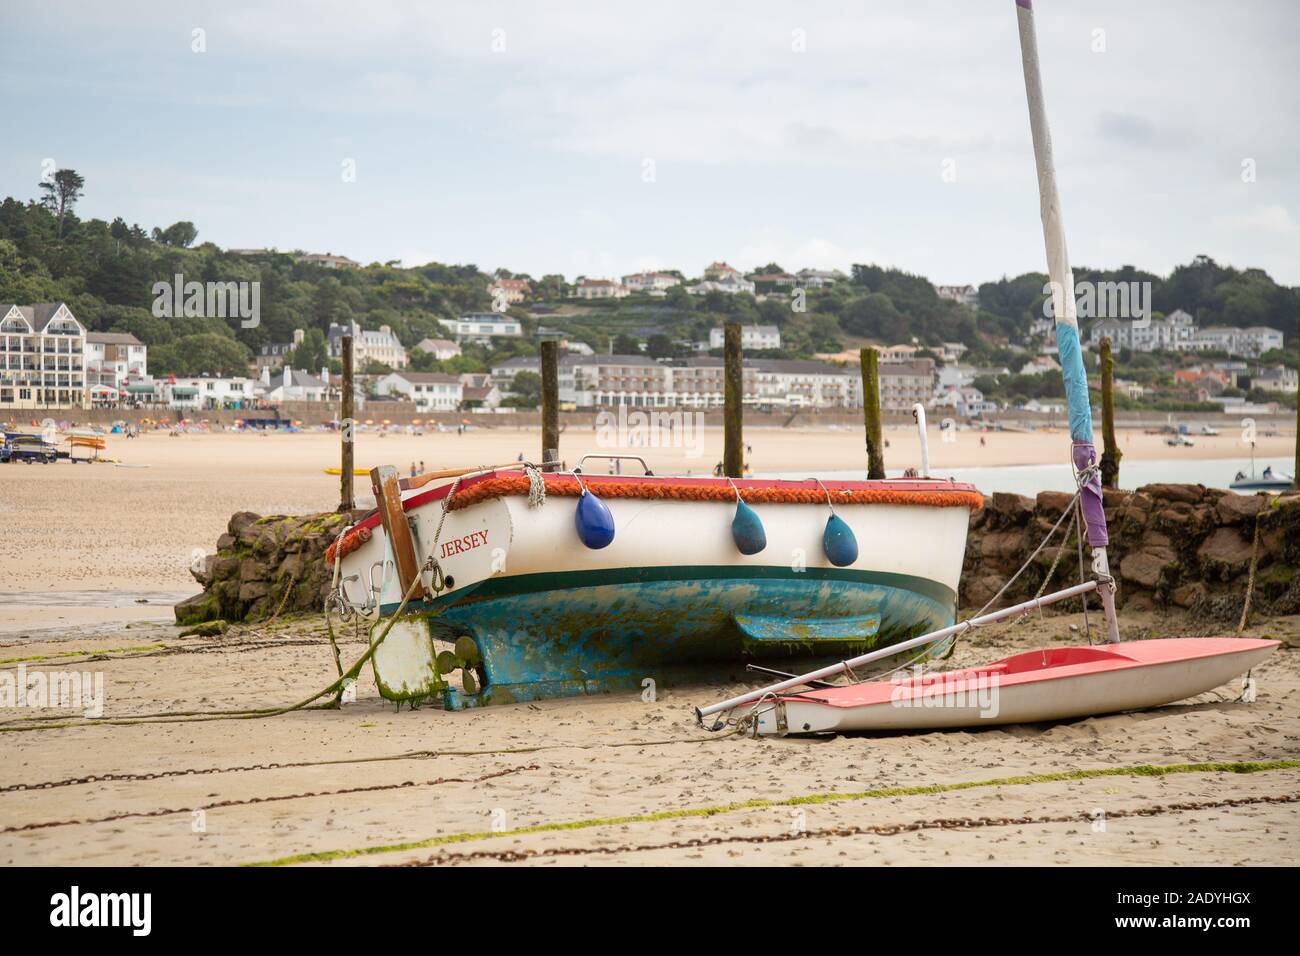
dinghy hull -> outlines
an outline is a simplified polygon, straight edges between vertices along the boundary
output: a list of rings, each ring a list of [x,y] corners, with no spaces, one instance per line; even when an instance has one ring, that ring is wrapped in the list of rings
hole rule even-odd
[[[439,642],[470,636],[478,650],[476,693],[425,682],[386,672],[376,654],[376,678],[395,698],[441,695],[447,707],[462,707],[662,684],[719,664],[735,667],[747,660],[810,660],[848,656],[952,623],[970,509],[980,500],[974,489],[945,482],[827,482],[823,492],[815,483],[736,481],[763,526],[765,545],[757,554],[742,554],[731,530],[737,494],[725,480],[583,477],[583,486],[601,499],[613,521],[614,538],[599,548],[585,545],[574,523],[580,491],[571,477],[546,476],[546,501],[538,507],[523,493],[487,494],[483,487],[521,489],[519,473],[493,472],[457,486],[445,518],[441,510],[449,485],[408,496],[403,502],[421,566],[435,554],[448,587],[409,602],[406,611],[426,620],[430,641]],[[384,530],[376,520],[366,528],[371,538],[343,556],[343,593],[349,604],[380,620],[397,610],[404,593]],[[826,493],[857,542],[859,554],[851,564],[837,568],[825,553]],[[428,660],[427,652],[385,655],[386,659]]]
[[[1053,721],[1156,707],[1192,697],[1221,686],[1259,665],[1280,645],[1277,641],[1228,638],[1183,638],[1031,651],[982,667],[876,682],[871,682],[786,695],[759,708],[758,733],[775,735],[857,731],[861,732],[942,729]]]

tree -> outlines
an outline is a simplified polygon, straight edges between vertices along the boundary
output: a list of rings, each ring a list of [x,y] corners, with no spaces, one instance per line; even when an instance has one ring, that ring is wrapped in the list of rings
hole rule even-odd
[[[232,338],[214,333],[203,333],[183,336],[169,344],[152,348],[149,355],[151,370],[156,374],[197,375],[246,374],[250,355],[247,348]]]
[[[303,340],[286,357],[285,362],[288,367],[306,370],[316,371],[326,366],[329,361],[328,348],[324,334],[320,329],[311,328],[305,331]]]
[[[194,242],[198,234],[198,230],[192,222],[186,221],[179,221],[163,230],[154,227],[152,235],[154,240],[163,244],[179,248],[187,248]]]
[[[524,370],[516,373],[511,386],[511,390],[518,402],[517,407],[535,408],[540,404],[542,396],[542,380],[539,373]]]
[[[640,353],[640,347],[638,342],[635,338],[624,333],[620,333],[614,340],[613,345],[613,350],[614,354],[625,355],[635,355]]]
[[[72,169],[60,169],[48,180],[40,182],[39,186],[44,194],[41,198],[41,204],[55,214],[57,219],[57,235],[61,240],[66,213],[71,212],[77,201],[82,197],[85,179]]]
[[[672,341],[664,334],[655,334],[648,337],[646,353],[653,358],[670,358],[676,353],[676,349]]]

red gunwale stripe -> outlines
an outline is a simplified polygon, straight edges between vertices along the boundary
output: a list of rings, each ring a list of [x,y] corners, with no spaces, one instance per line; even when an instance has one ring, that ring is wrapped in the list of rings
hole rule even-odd
[[[884,480],[851,480],[845,481],[825,480],[821,482],[829,491],[885,489],[923,494],[929,492],[978,492],[974,485],[939,479],[888,479]],[[706,477],[589,475],[580,475],[582,483],[597,490],[604,483],[635,484],[642,483],[689,487],[729,487],[731,482],[723,478]],[[739,489],[817,487],[812,480],[766,479],[732,479]],[[407,511],[447,496],[453,481],[416,494],[403,500],[403,510]],[[523,475],[523,471],[507,470],[487,472],[462,479],[457,491],[496,477]],[[361,520],[355,527],[373,528],[381,524],[378,512],[374,511]],[[544,474],[547,481],[555,478],[572,479],[570,472]]]

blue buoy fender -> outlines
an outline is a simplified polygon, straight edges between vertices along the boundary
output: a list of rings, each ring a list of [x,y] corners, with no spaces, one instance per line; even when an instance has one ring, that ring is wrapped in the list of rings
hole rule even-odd
[[[595,495],[584,489],[579,499],[575,513],[575,526],[579,537],[588,548],[599,549],[606,547],[613,541],[615,534],[615,527],[612,515],[606,504]]]
[[[743,555],[752,555],[763,551],[766,546],[765,530],[757,513],[742,500],[738,498],[736,510],[731,526],[732,537],[737,548]]]
[[[845,567],[854,563],[857,559],[859,552],[857,541],[849,525],[837,515],[832,514],[827,522],[823,538],[823,547],[828,560],[837,567]]]

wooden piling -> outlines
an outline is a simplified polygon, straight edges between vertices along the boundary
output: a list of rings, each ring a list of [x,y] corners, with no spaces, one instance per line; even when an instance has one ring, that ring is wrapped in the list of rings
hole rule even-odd
[[[744,457],[743,430],[743,366],[741,325],[737,322],[727,322],[724,326],[724,384],[725,388],[724,421],[724,473],[727,477],[738,478],[743,477]]]
[[[866,447],[868,462],[868,479],[877,480],[886,478],[884,466],[877,349],[871,348],[861,348],[860,353],[864,418],[866,437]]]
[[[1100,344],[1100,361],[1103,452],[1100,462],[1101,481],[1104,487],[1119,488],[1119,474],[1122,451],[1116,439],[1114,424],[1113,370],[1114,364],[1109,337],[1103,337]]]
[[[541,410],[542,428],[542,462],[558,459],[559,434],[558,357],[558,343],[552,340],[542,342],[540,348],[540,359],[542,386]]]
[[[355,459],[354,452],[354,405],[353,339],[351,335],[345,335],[341,341],[342,387],[340,418],[341,452],[341,488],[339,512],[349,512],[355,508],[353,475]]]

